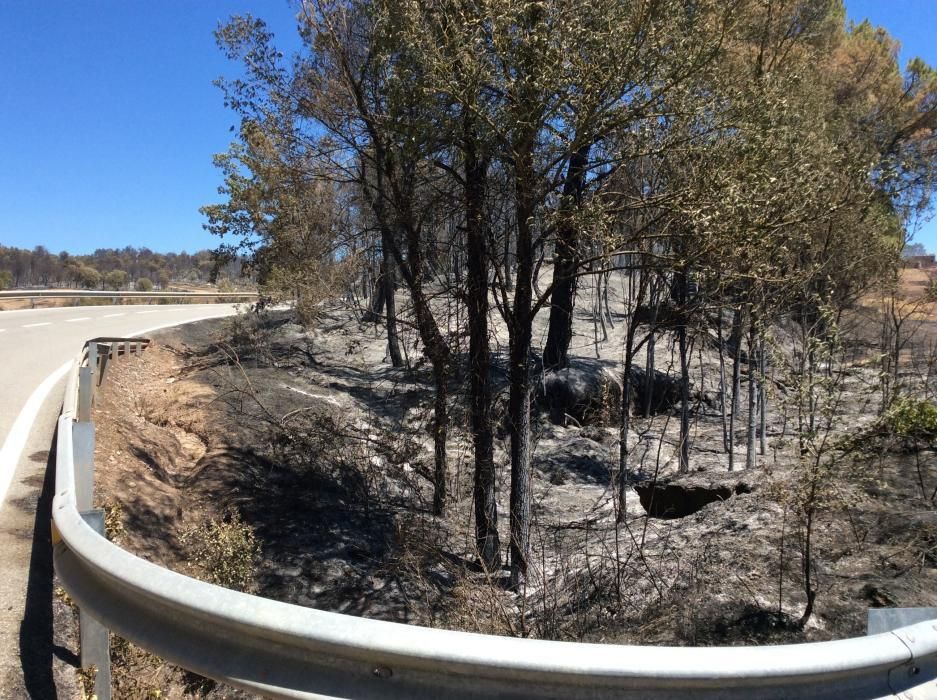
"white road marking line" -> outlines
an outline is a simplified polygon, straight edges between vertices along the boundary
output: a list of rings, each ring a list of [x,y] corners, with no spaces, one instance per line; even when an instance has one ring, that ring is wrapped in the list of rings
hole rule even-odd
[[[122,313],[117,313],[104,315],[100,318],[111,318],[126,315],[126,312],[120,312]]]
[[[0,450],[0,510],[2,508],[5,497],[16,470],[18,462],[36,417],[45,399],[56,384],[72,367],[73,361],[69,360],[50,375],[41,383],[29,397],[10,429],[5,442]]]
[[[45,399],[55,385],[72,368],[73,360],[70,360],[45,379],[29,398],[13,424],[0,451],[0,509],[2,509],[4,499],[15,472],[18,461],[37,415]],[[217,313],[179,321],[175,321],[151,327],[135,333],[132,337],[138,337],[161,329],[219,317],[231,315],[228,309],[219,309]]]
[[[26,324],[21,327],[25,328],[30,328],[44,326],[51,325],[51,322],[40,322],[38,323]]]
[[[4,332],[7,330],[5,329],[0,329],[0,333]]]
[[[5,442],[0,450],[0,509],[2,509],[5,497],[15,472],[18,461],[37,415],[45,399],[55,385],[72,368],[73,360],[69,360],[44,380],[28,399],[12,426]],[[224,316],[232,315],[228,309],[220,309],[215,313],[179,321],[170,322],[151,327],[135,333],[130,337],[139,337],[161,329]]]
[[[160,311],[158,310],[149,310],[145,311],[138,311],[134,313],[141,314],[145,314],[156,313]]]
[[[76,317],[78,318],[67,319],[66,322],[78,322],[82,321],[91,320],[91,318],[89,317]]]

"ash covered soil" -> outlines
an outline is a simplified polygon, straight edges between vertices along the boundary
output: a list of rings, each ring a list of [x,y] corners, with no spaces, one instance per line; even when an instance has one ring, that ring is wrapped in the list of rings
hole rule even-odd
[[[688,503],[684,517],[649,517],[637,492],[629,492],[626,523],[615,525],[612,482],[619,451],[617,418],[551,421],[548,409],[535,409],[530,577],[523,591],[508,590],[506,575],[488,575],[477,566],[473,548],[472,457],[466,378],[457,374],[450,389],[449,502],[445,518],[432,516],[432,378],[412,332],[406,342],[410,368],[391,369],[381,326],[361,323],[351,309],[331,308],[307,332],[282,311],[200,323],[160,333],[145,354],[117,362],[109,371],[96,404],[98,502],[110,512],[111,536],[130,551],[173,570],[303,606],[398,622],[500,634],[592,642],[668,645],[762,644],[827,640],[864,634],[868,607],[937,606],[937,513],[921,492],[937,487],[936,455],[880,454],[845,467],[830,505],[820,509],[814,529],[812,572],[817,586],[815,613],[804,627],[795,624],[804,609],[802,542],[786,496],[797,463],[791,425],[782,417],[783,381],[770,390],[765,452],[753,468],[727,473],[720,408],[711,401],[718,377],[718,356],[702,338],[693,351],[694,402],[691,432],[691,474],[675,479],[679,417],[671,407],[649,418],[633,418],[630,436],[634,479],[673,481],[683,494],[716,493],[713,501]],[[209,523],[233,523],[255,536],[258,550],[247,579],[220,575],[194,534]],[[125,682],[164,686],[169,696],[237,694],[125,650]],[[579,316],[572,353],[587,366],[621,374],[622,321],[596,342],[591,316]],[[876,419],[866,391],[876,372],[859,360],[847,373],[851,387],[836,419],[846,433],[865,430]],[[508,543],[509,437],[501,430],[496,455],[502,548]],[[675,375],[673,342],[665,332],[657,341],[658,370]],[[744,416],[738,428],[736,465],[745,465]],[[544,338],[545,313],[534,336]]]

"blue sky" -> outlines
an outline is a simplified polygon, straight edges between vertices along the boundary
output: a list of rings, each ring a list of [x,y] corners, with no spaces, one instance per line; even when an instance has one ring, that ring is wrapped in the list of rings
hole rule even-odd
[[[234,68],[217,48],[212,33],[220,20],[248,11],[267,20],[277,34],[295,36],[293,12],[285,0],[0,0],[0,243],[26,248],[41,244],[54,251],[89,252],[99,247],[146,246],[158,251],[194,250],[217,245],[218,238],[203,231],[199,206],[218,200],[219,173],[211,163],[212,154],[226,149],[236,117],[223,106],[223,94],[211,82]]]
[[[285,46],[295,46],[293,12],[287,0],[0,0],[0,244],[31,248],[41,244],[54,251],[89,252],[98,247],[146,246],[158,251],[193,250],[217,245],[217,239],[203,231],[199,206],[218,200],[219,174],[210,161],[212,154],[226,149],[236,117],[223,108],[221,92],[211,84],[215,78],[235,71],[217,48],[211,35],[218,22],[233,14],[249,12],[266,20]],[[918,55],[937,65],[937,0],[846,0],[851,19],[868,18],[887,29],[903,43],[903,60]],[[930,222],[915,238],[937,252],[937,222]]]
[[[845,0],[848,14],[851,20],[858,21],[868,18],[873,24],[884,27],[901,42],[901,62],[904,66],[910,58],[921,57],[932,66],[937,65],[937,0]],[[931,252],[937,252],[937,217],[922,223],[920,227],[913,235],[913,241],[921,243]]]

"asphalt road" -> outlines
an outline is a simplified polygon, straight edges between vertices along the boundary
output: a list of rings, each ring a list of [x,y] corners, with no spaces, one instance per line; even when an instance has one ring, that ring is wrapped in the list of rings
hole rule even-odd
[[[235,314],[236,305],[226,304],[74,307],[0,312],[0,698],[56,697],[51,681],[52,640],[51,635],[51,558],[46,497],[51,498],[51,482],[46,482],[56,423],[64,393],[64,378],[72,360],[87,339],[104,336],[127,337],[201,319]]]

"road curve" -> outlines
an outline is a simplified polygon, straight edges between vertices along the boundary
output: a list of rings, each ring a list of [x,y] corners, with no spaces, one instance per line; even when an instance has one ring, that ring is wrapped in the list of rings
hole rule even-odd
[[[235,314],[237,306],[232,304],[186,304],[71,307],[0,312],[0,697],[50,697],[52,640],[35,638],[51,635],[51,555],[46,514],[36,518],[56,423],[64,390],[63,379],[70,363],[87,338],[107,336],[132,336],[183,323]]]

